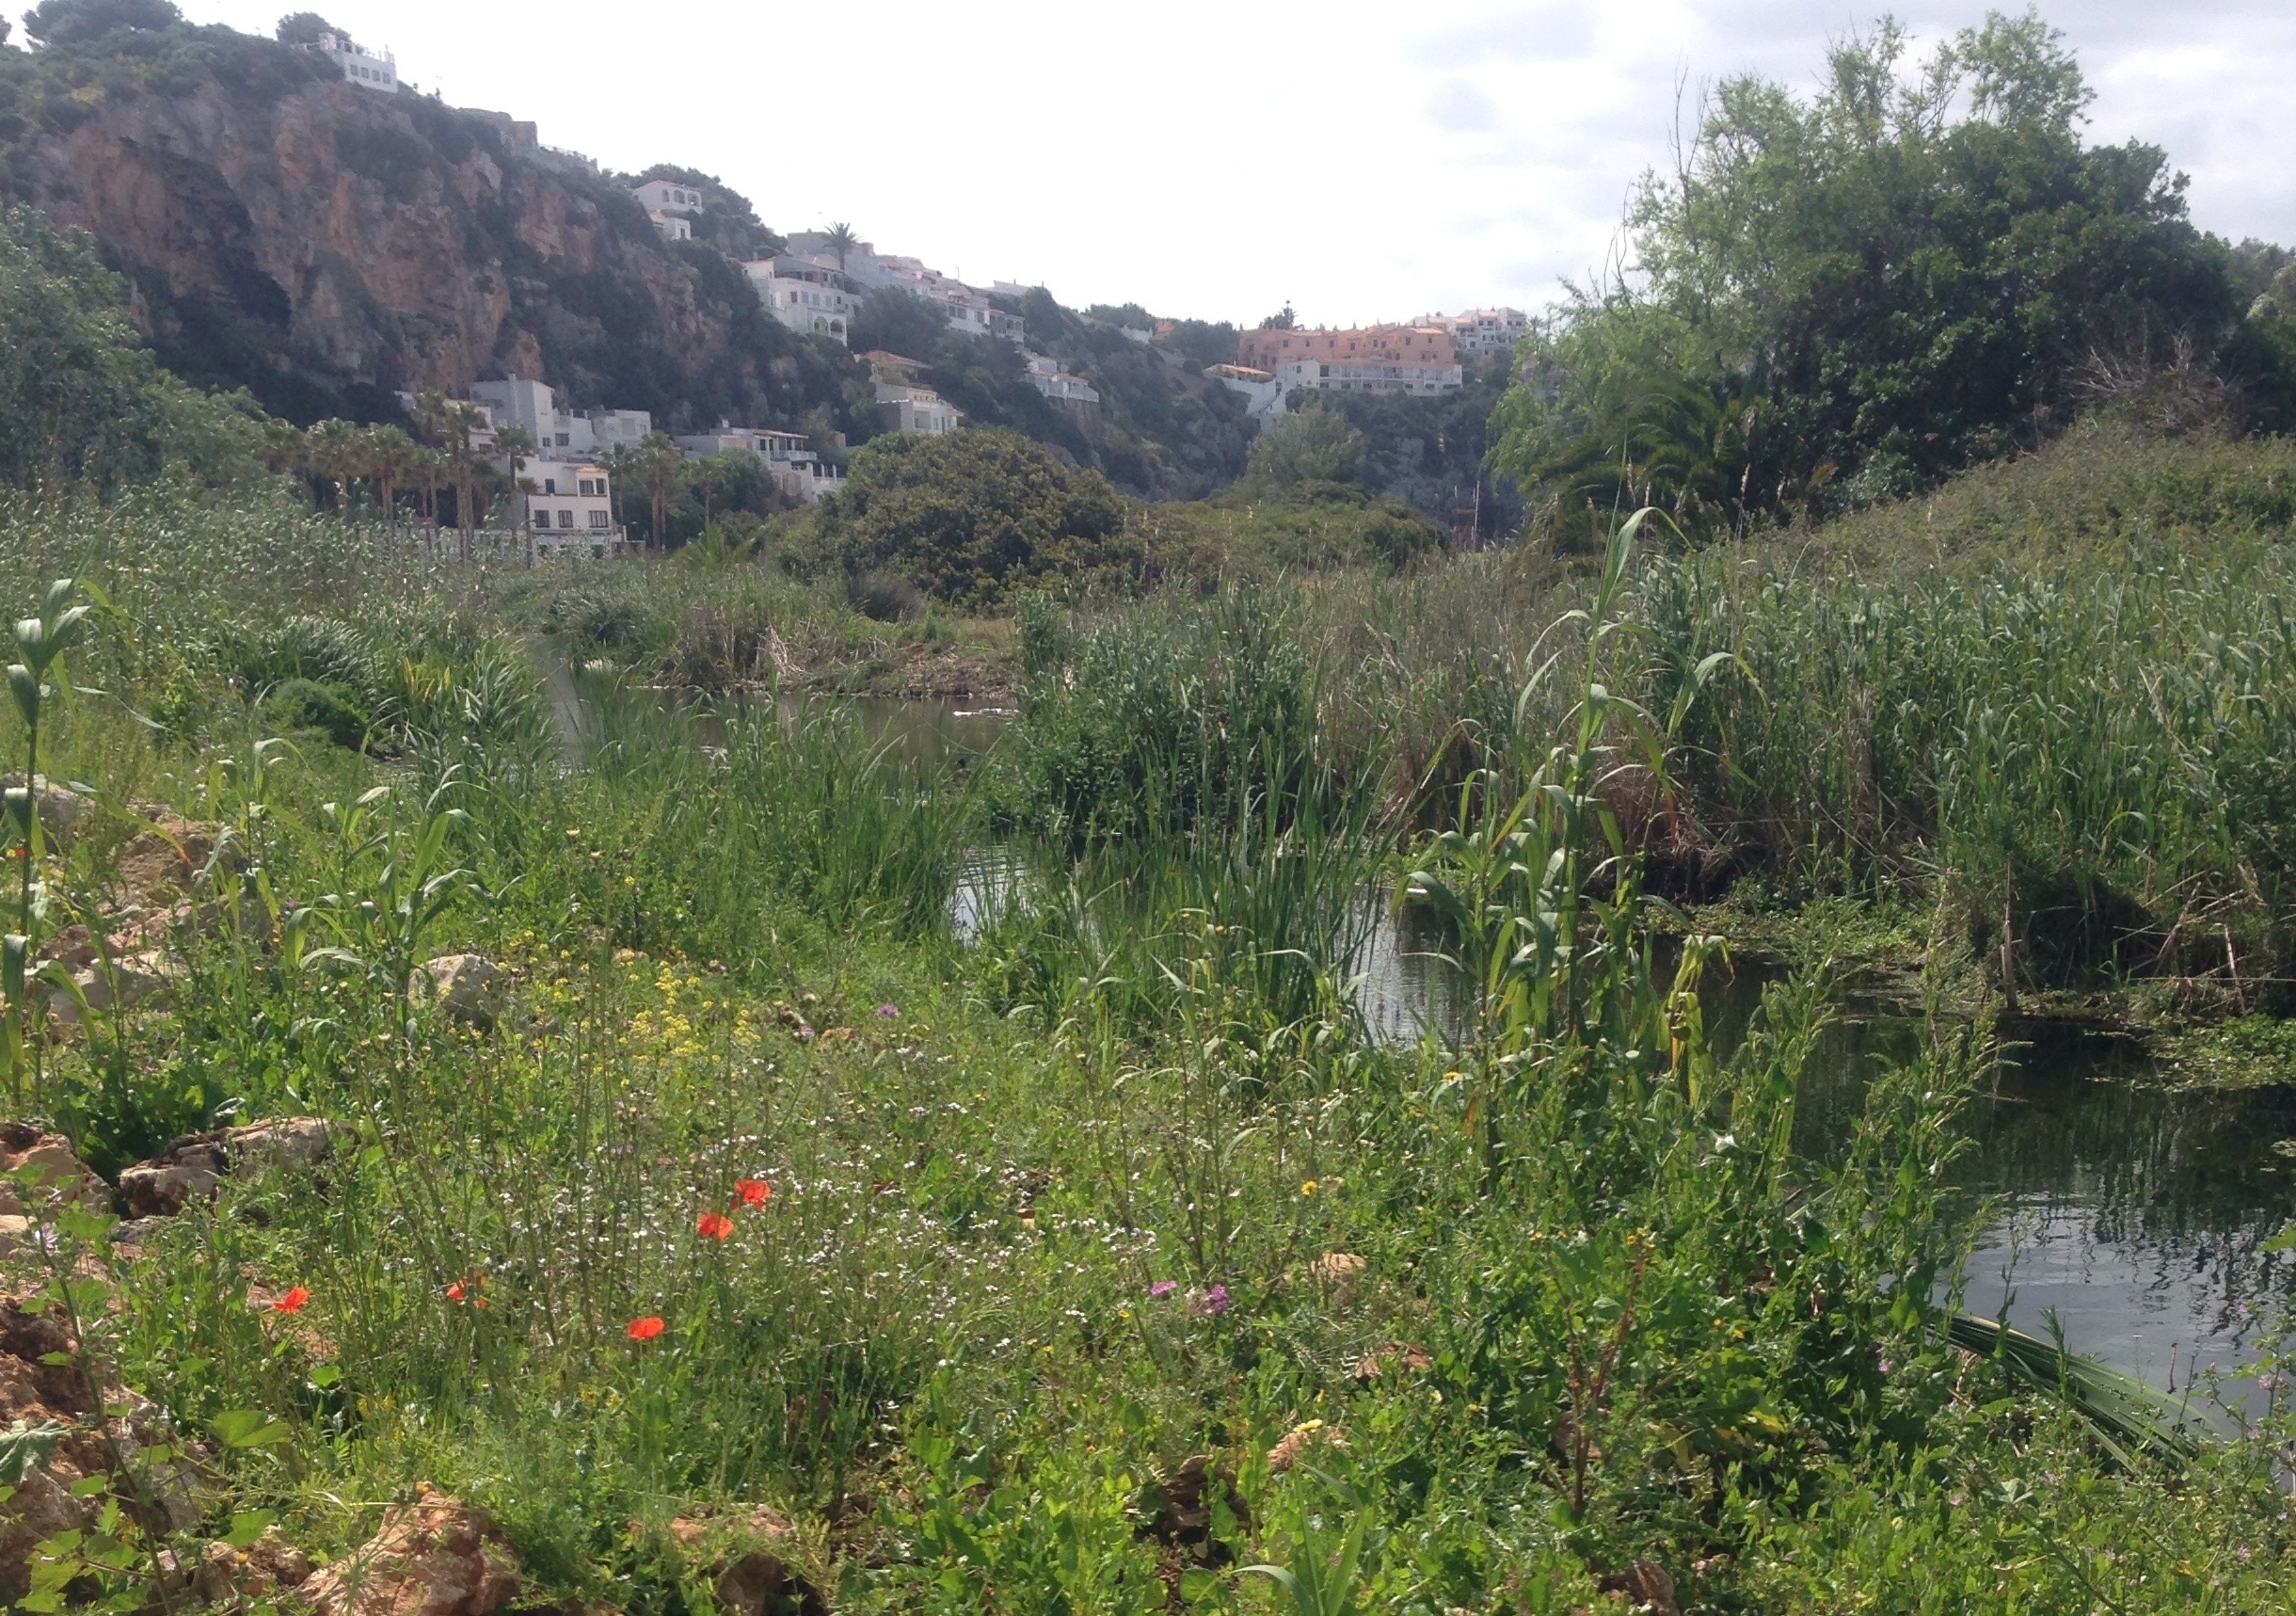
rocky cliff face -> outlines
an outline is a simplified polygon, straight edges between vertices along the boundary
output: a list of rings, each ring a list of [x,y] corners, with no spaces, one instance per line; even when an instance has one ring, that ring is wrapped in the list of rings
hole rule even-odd
[[[218,29],[167,28],[0,63],[0,188],[88,232],[136,287],[137,317],[169,368],[202,385],[246,385],[271,408],[295,418],[389,414],[392,390],[458,390],[490,375],[541,375],[574,405],[649,408],[665,426],[718,418],[790,423],[823,406],[834,418],[867,405],[847,361],[797,339],[764,316],[734,266],[707,245],[662,243],[634,201],[575,157],[512,147],[499,122],[406,93],[387,98],[343,81],[326,62],[283,46]]]

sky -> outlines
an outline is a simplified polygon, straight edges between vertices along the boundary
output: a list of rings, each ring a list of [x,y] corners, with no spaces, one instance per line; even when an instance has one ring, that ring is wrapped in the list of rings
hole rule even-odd
[[[488,0],[316,0],[336,25],[395,55],[402,78],[457,104],[537,121],[542,140],[625,171],[669,161],[709,171],[752,200],[762,221],[784,232],[849,220],[863,238],[981,285],[997,280],[1046,285],[1066,305],[1138,301],[1156,314],[1254,323],[1288,301],[1306,324],[1351,325],[1498,303],[1537,311],[1612,260],[1624,203],[1639,173],[1665,163],[1682,93],[1746,71],[1810,88],[1829,40],[1870,24],[1879,10],[1818,0],[1002,0],[796,7],[716,0],[557,0],[541,9]],[[2190,177],[2193,219],[2217,234],[2296,243],[2296,0],[2058,0],[2043,11],[2068,37],[2095,88],[2091,138],[2152,140]],[[1983,18],[1983,0],[1898,0],[1920,51]],[[288,0],[180,0],[191,19],[268,33]]]

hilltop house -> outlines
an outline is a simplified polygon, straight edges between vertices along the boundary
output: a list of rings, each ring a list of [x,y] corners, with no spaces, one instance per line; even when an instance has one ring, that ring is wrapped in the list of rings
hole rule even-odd
[[[646,210],[658,233],[665,240],[691,239],[691,216],[705,205],[698,188],[681,182],[667,180],[652,180],[634,187],[630,193]]]
[[[812,504],[844,487],[842,472],[821,457],[805,433],[736,426],[723,421],[712,431],[678,436],[674,441],[690,457],[733,453],[753,453],[765,462],[767,471],[784,493],[799,503]]]
[[[492,425],[498,429],[514,424],[524,428],[534,443],[534,459],[544,461],[570,460],[598,456],[617,445],[636,446],[651,431],[651,418],[646,411],[608,409],[576,412],[556,408],[553,390],[539,381],[512,377],[475,383],[470,389],[471,398],[486,408]]]
[[[1473,310],[1451,315],[1435,313],[1414,322],[1414,326],[1442,328],[1449,332],[1456,351],[1465,362],[1475,362],[1496,355],[1511,354],[1528,329],[1527,318],[1521,310],[1500,307]]]
[[[962,413],[919,379],[922,362],[880,350],[873,350],[864,356],[873,370],[875,401],[889,431],[939,436],[955,430],[962,424]]]
[[[627,536],[614,519],[609,475],[601,466],[585,460],[536,464],[523,471],[515,499],[517,526],[527,533],[534,555],[543,557],[587,552],[592,559],[603,559],[623,550]]]
[[[350,37],[332,31],[321,33],[301,47],[336,64],[349,83],[381,93],[395,94],[400,87],[393,54],[387,50],[378,56],[357,44]]]
[[[832,277],[860,295],[894,287],[935,304],[950,328],[973,334],[985,334],[1018,343],[1025,339],[1024,321],[1018,316],[996,307],[987,294],[928,267],[916,258],[878,253],[872,243],[850,243],[840,260],[826,232],[800,232],[788,237],[789,256]],[[998,283],[998,293],[1003,294],[1011,283]]]
[[[836,269],[804,257],[786,254],[745,264],[742,267],[766,311],[786,327],[800,333],[830,337],[841,344],[847,344],[850,319],[856,300],[845,278]]]
[[[1285,384],[1287,392],[1296,388],[1409,395],[1432,395],[1463,386],[1464,376],[1449,330],[1430,326],[1387,326],[1360,328],[1313,330],[1263,328],[1240,334],[1236,365],[1268,373]]]
[[[1098,406],[1101,396],[1092,386],[1082,378],[1064,371],[1057,360],[1029,352],[1027,356],[1028,379],[1044,396],[1057,402],[1089,408]]]

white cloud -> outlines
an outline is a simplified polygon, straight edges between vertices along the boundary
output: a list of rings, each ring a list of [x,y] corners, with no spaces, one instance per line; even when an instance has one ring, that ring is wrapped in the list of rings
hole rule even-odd
[[[1634,177],[1666,159],[1677,92],[1751,70],[1809,88],[1827,43],[1880,11],[1832,0],[1443,0],[1411,10],[1358,0],[1108,0],[1089,8],[1044,0],[986,0],[958,10],[916,0],[810,13],[699,0],[661,0],[638,11],[599,0],[558,0],[549,11],[464,0],[327,0],[326,14],[362,39],[395,49],[403,75],[454,102],[537,120],[544,139],[625,169],[673,160],[721,175],[781,230],[849,218],[868,238],[976,280],[1042,280],[1069,303],[1138,300],[1161,312],[1252,321],[1289,298],[1306,319],[1345,324],[1502,299],[1534,306],[1606,262]],[[2096,137],[2154,139],[2191,175],[2194,218],[2221,233],[2296,241],[2296,165],[2290,165],[2286,85],[2296,67],[2296,10],[2284,0],[2090,0],[2052,7],[2097,86]],[[1902,0],[1893,8],[1924,42],[1982,20],[1985,0]],[[267,31],[287,0],[183,0],[193,18]]]

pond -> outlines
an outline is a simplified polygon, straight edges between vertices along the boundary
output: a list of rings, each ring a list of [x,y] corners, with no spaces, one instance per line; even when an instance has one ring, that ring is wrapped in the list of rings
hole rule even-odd
[[[2274,1143],[2296,1138],[2296,1090],[2281,1084],[2233,1092],[2175,1089],[2129,1048],[2108,1040],[2059,1037],[2006,1051],[1989,1090],[1967,1114],[1971,1146],[1955,1167],[1956,1186],[1998,1208],[1965,1273],[1967,1308],[2046,1337],[2052,1313],[2071,1348],[2204,1406],[2208,1375],[2220,1377],[2227,1400],[2240,1401],[2255,1387],[2240,1376],[2271,1313],[2296,1289],[2296,1261],[2261,1248],[2296,1212],[2296,1160],[2275,1152]],[[1404,1043],[1454,1022],[1459,988],[1423,920],[1395,914],[1384,894],[1365,893],[1367,941],[1355,961],[1358,1001],[1375,1034]],[[1846,1000],[1813,1062],[1797,1113],[1797,1149],[1822,1160],[1845,1140],[1876,1062],[1909,1058],[1919,1047],[1921,1025],[1902,1006]],[[929,770],[986,752],[1007,714],[956,701],[855,701],[862,732]],[[991,847],[969,861],[952,903],[952,926],[969,937],[1022,881],[1020,862]],[[1744,959],[1711,984],[1710,1021],[1724,1041],[1746,1021],[1772,968]],[[557,681],[564,717],[582,699],[579,679]]]

